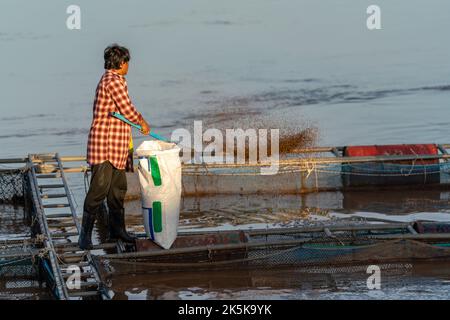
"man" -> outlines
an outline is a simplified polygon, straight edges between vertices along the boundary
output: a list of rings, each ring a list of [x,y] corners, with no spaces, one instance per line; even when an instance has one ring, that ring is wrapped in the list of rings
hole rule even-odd
[[[111,112],[118,112],[131,121],[140,124],[142,128],[141,133],[147,135],[150,131],[149,126],[140,113],[136,109],[129,98],[127,83],[124,77],[127,73],[130,56],[128,49],[115,44],[105,49],[104,54],[104,65],[105,71],[97,87],[93,110],[93,119],[90,130],[87,148],[87,161],[90,165],[92,174],[89,190],[85,199],[81,231],[78,243],[80,248],[84,250],[92,249],[91,235],[97,213],[103,204],[106,197],[109,214],[109,239],[120,239],[126,242],[134,242],[135,238],[129,235],[125,229],[124,208],[124,198],[127,190],[126,169],[130,167],[129,163],[128,150],[131,137],[131,126],[110,115]]]

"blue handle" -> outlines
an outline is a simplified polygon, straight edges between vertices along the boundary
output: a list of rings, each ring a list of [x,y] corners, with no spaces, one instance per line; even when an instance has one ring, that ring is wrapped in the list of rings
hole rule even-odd
[[[130,121],[122,115],[121,114],[116,112],[112,112],[111,115],[122,121],[139,130],[141,130],[141,126]],[[170,141],[163,137],[155,133],[151,132],[148,135],[158,140],[164,141],[166,142],[170,142]]]

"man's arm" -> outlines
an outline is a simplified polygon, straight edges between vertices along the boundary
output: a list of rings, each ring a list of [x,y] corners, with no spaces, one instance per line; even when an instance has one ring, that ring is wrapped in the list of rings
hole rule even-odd
[[[142,127],[141,132],[146,135],[150,133],[150,129],[148,124],[132,103],[129,97],[128,91],[124,85],[119,79],[114,79],[116,80],[111,81],[108,87],[109,92],[119,111],[122,115],[132,122],[139,124]]]

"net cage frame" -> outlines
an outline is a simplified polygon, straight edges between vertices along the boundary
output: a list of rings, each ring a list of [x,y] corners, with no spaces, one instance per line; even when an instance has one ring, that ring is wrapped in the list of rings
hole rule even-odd
[[[335,269],[339,267],[353,267],[361,265],[418,261],[450,260],[450,239],[431,238],[427,241],[420,241],[401,237],[410,233],[407,228],[399,229],[359,231],[342,231],[325,234],[323,232],[265,235],[250,236],[247,242],[240,245],[211,246],[197,250],[181,250],[177,253],[164,255],[164,251],[155,255],[144,252],[135,254],[114,254],[95,257],[104,267],[107,276],[125,274],[129,272],[139,274],[163,272],[180,272],[192,270],[199,271],[237,269],[255,269],[304,268],[322,267],[328,269]],[[392,238],[382,238],[386,236],[394,236]]]
[[[30,172],[27,166],[16,168],[0,169],[0,205],[23,206],[26,221],[29,223],[31,233],[30,238],[16,239],[15,238],[0,240],[0,280],[4,288],[0,287],[0,297],[4,297],[10,299],[21,298],[25,299],[33,297],[33,293],[38,292],[40,296],[46,296],[51,292],[55,293],[55,285],[51,277],[51,270],[44,268],[48,257],[42,249],[43,245],[39,236],[41,232],[39,224],[37,220],[37,210],[34,205],[29,176]],[[10,161],[15,163],[19,163],[23,161]]]

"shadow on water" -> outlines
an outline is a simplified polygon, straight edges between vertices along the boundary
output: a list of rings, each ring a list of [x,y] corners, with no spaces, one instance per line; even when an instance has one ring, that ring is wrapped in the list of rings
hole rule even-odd
[[[342,207],[342,212],[362,211],[366,211],[390,214],[408,214],[416,212],[438,212],[450,209],[450,192],[445,190],[428,190],[430,189],[418,190],[410,189],[408,190],[394,190],[370,191],[348,192],[343,194]]]
[[[112,281],[112,288],[115,293],[114,299],[144,299],[148,300],[161,299],[270,299],[362,299],[368,298],[385,299],[400,299],[417,298],[444,299],[448,298],[448,288],[450,284],[450,271],[446,263],[394,263],[379,266],[382,274],[381,290],[369,290],[367,286],[367,265],[337,268],[289,268],[273,270],[236,270],[232,271],[190,272],[168,274],[121,276],[115,276]]]

